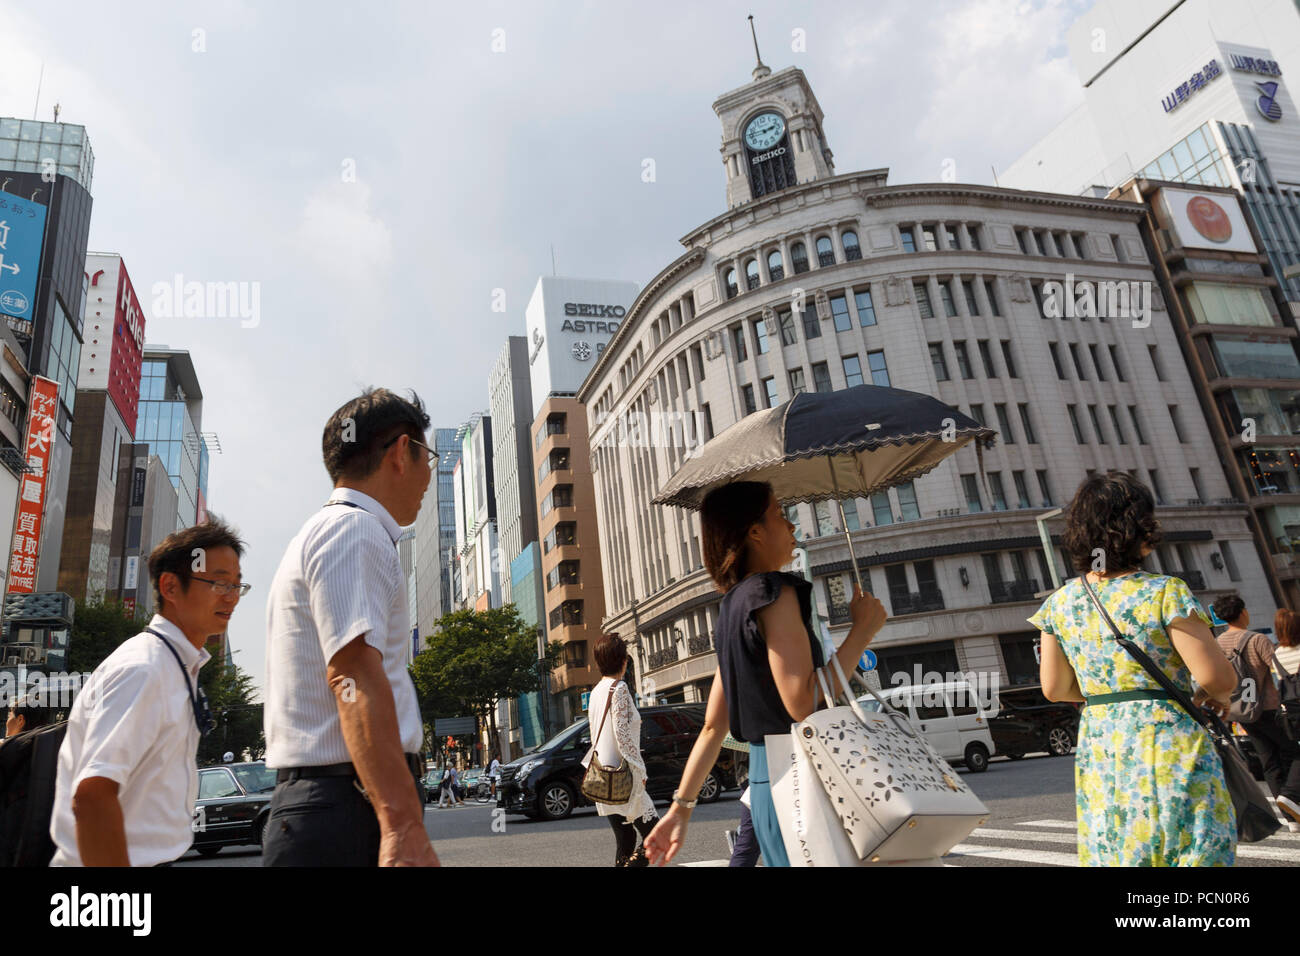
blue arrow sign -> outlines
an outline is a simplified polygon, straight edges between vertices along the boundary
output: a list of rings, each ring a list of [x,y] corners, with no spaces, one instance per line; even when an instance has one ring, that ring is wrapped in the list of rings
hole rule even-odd
[[[581,692],[581,707],[584,712],[589,709],[590,692]]]
[[[0,193],[0,314],[28,321],[32,319],[47,210],[45,205],[6,193]]]

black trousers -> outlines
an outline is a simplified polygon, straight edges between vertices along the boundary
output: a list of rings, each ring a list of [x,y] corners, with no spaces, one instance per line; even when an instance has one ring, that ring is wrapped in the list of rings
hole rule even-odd
[[[730,867],[756,867],[761,853],[754,829],[751,813],[747,806],[741,803],[741,818],[729,864]]]
[[[339,777],[301,778],[277,784],[273,794],[263,847],[263,866],[364,867],[378,866],[380,839],[379,823],[372,806],[356,787],[354,776]]]
[[[618,814],[612,814],[606,817],[615,833],[616,839],[616,851],[615,866],[620,865],[626,861],[636,849],[638,832],[643,842],[659,819],[648,820],[640,818],[630,821]]]
[[[1262,765],[1267,786],[1273,796],[1284,795],[1300,804],[1300,746],[1288,737],[1279,719],[1279,710],[1265,711],[1258,721],[1243,726],[1252,742]]]

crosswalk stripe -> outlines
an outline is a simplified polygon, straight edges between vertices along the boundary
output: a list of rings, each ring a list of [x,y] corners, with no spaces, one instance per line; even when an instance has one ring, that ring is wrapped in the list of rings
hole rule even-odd
[[[1284,861],[1300,864],[1300,847],[1289,848],[1281,846],[1270,846],[1255,844],[1239,844],[1236,852],[1238,857],[1256,859],[1266,859]]]
[[[1065,866],[1077,866],[1076,855],[1050,851],[1027,849],[1011,849],[962,843],[956,845],[945,860],[955,858],[986,858],[1044,865]]]
[[[1045,833],[1033,833],[1025,831],[981,827],[976,829],[971,833],[970,838],[1000,839],[1007,839],[1023,842],[1057,843],[1073,845],[1077,843],[1077,836],[1073,834],[1057,833],[1053,832]]]
[[[1055,828],[1075,830],[1077,826],[1076,821],[1053,820],[1039,820],[1035,821],[1023,821],[1016,824],[1017,826],[1028,827]]]

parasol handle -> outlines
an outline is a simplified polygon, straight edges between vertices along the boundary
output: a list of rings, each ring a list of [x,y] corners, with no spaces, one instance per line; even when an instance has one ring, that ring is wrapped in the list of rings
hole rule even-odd
[[[832,485],[836,495],[836,502],[840,513],[842,526],[848,546],[849,556],[856,584],[859,590],[865,592],[860,573],[853,550],[851,535],[847,526],[847,521],[842,499],[840,496],[837,479],[834,469],[832,457],[828,455],[827,458],[830,469]]]

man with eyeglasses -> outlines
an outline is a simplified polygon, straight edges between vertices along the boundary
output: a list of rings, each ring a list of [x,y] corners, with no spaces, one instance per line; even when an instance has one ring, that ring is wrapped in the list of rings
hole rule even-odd
[[[327,421],[322,440],[324,463],[334,489],[290,543],[273,580],[267,610],[265,731],[268,767],[276,770],[277,780],[265,833],[264,866],[439,865],[425,828],[420,786],[423,727],[409,667],[411,634],[405,581],[396,547],[403,527],[415,523],[437,457],[423,440],[431,422],[417,396],[407,400],[387,390],[375,388],[342,406]]]
[[[199,669],[211,658],[204,646],[209,637],[225,633],[237,603],[250,586],[241,582],[240,560],[245,546],[233,529],[211,515],[205,523],[168,535],[151,553],[148,564],[156,612],[143,632],[125,641],[97,667],[74,700],[60,752],[50,833],[57,849],[51,866],[151,866],[168,864],[186,852],[193,840],[192,822],[197,793],[196,753],[200,737],[212,729],[213,721],[198,682]]]

